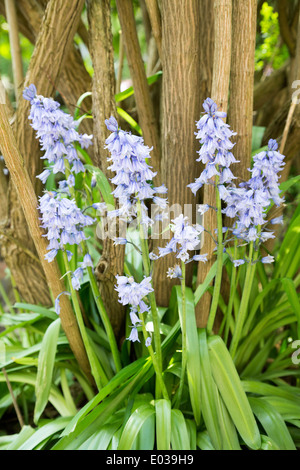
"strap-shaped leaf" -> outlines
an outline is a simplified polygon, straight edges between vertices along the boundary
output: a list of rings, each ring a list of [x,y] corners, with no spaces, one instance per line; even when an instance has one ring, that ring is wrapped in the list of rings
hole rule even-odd
[[[286,425],[283,419],[276,409],[269,403],[263,398],[258,398],[250,397],[249,401],[253,411],[261,423],[267,434],[277,445],[281,450],[297,450]]]
[[[218,336],[211,336],[208,341],[209,354],[212,371],[215,382],[227,408],[230,416],[239,433],[246,445],[252,449],[259,449],[261,445],[261,440],[259,430],[252,411],[247,397],[243,389],[240,379],[228,350],[222,339]]]
[[[89,164],[86,164],[85,167],[88,170],[92,173],[95,174],[97,185],[102,195],[104,201],[110,208],[111,209],[115,207],[114,197],[113,197],[112,193],[112,189],[110,184],[106,176],[105,175],[99,168]]]
[[[170,450],[171,432],[171,403],[169,400],[161,399],[155,401],[156,423],[156,432],[157,450]]]
[[[186,288],[185,297],[186,295],[186,324],[187,346],[187,370],[186,368],[191,403],[195,420],[198,426],[200,424],[201,412],[200,387],[200,357],[197,332],[194,301],[194,295],[191,289]],[[179,315],[182,322],[182,295],[180,286],[175,286],[177,295]]]
[[[122,433],[119,444],[118,450],[131,450],[135,440],[137,437],[139,432],[146,421],[153,415],[154,415],[155,411],[154,407],[149,404],[145,404],[136,409],[130,417],[127,422]]]
[[[48,402],[52,382],[53,370],[55,362],[55,358],[57,347],[57,342],[61,323],[59,318],[52,322],[47,329],[43,339],[38,359],[38,364],[37,377],[35,389],[36,397],[36,402],[34,412],[34,422],[37,423]]]
[[[171,412],[171,442],[172,450],[190,450],[190,443],[189,436],[185,420],[183,415],[181,411],[174,408]]]

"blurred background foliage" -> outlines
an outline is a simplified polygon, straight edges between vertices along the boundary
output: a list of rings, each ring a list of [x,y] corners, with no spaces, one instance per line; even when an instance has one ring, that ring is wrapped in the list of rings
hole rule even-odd
[[[264,2],[261,8],[259,22],[259,30],[257,36],[257,45],[255,53],[255,70],[260,71],[267,67],[275,69],[275,70],[281,67],[289,57],[289,52],[287,46],[282,41],[280,34],[280,29],[279,25],[278,12],[274,11],[274,7],[267,2]]]

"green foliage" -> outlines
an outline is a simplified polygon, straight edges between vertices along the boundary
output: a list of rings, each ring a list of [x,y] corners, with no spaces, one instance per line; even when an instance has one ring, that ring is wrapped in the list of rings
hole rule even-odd
[[[282,45],[280,39],[280,31],[279,27],[278,14],[268,2],[264,2],[260,13],[261,17],[260,24],[261,32],[257,39],[257,45],[255,53],[255,68],[258,72],[268,65],[275,69],[280,68],[288,58],[289,54],[286,45]]]
[[[85,294],[85,304],[89,319],[95,326],[95,330],[88,330],[93,342],[94,351],[110,380],[97,394],[79,370],[54,310],[19,302],[10,307],[12,311],[2,314],[1,323],[5,328],[0,337],[5,351],[1,366],[5,367],[22,412],[27,414],[26,424],[20,433],[0,436],[0,449],[105,450],[135,450],[142,449],[175,450],[204,449],[227,450],[294,450],[299,447],[298,433],[300,391],[299,386],[300,370],[292,363],[293,341],[299,338],[299,313],[300,205],[289,224],[277,255],[275,265],[269,270],[258,264],[251,292],[247,315],[234,361],[229,354],[230,336],[227,345],[219,334],[208,336],[205,329],[197,329],[195,321],[195,307],[216,275],[216,265],[212,267],[206,282],[194,291],[187,288],[185,293],[187,326],[187,365],[181,407],[176,409],[174,399],[181,375],[181,354],[182,292],[180,286],[174,286],[168,309],[160,309],[164,376],[170,399],[155,398],[154,371],[152,361],[144,349],[125,343],[129,354],[123,356],[122,369],[116,374],[110,367],[111,356],[106,335],[93,313],[93,299]],[[132,269],[136,278],[142,278],[141,256],[138,251],[127,249],[125,263],[130,274]],[[237,288],[234,294],[234,313],[230,326],[231,335],[234,330],[245,274],[245,266],[240,266],[237,278]],[[5,386],[5,377],[0,373],[0,412],[4,418],[11,408],[12,402]],[[99,174],[97,197],[109,198],[108,182]],[[297,178],[283,185],[282,190],[289,191],[297,182]],[[232,265],[224,255],[224,265],[230,277]],[[56,412],[51,420],[45,414],[50,405]],[[80,402],[72,390],[74,384],[80,389]],[[138,245],[138,236],[132,228],[131,239]],[[226,314],[226,309],[220,299],[221,310]],[[96,169],[87,165],[90,174]]]

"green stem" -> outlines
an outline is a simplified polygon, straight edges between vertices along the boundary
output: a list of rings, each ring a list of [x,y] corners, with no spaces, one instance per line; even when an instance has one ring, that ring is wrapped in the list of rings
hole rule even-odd
[[[14,309],[13,309],[10,301],[5,290],[1,281],[0,282],[0,293],[3,299],[11,314],[14,315],[15,313]]]
[[[69,263],[67,257],[67,253],[63,250],[63,257],[67,274],[68,282],[74,309],[77,321],[90,364],[92,374],[95,380],[97,386],[99,390],[109,382],[104,371],[92,347],[87,334],[82,315],[76,291],[73,289]]]
[[[96,304],[102,321],[107,335],[111,350],[116,369],[118,373],[122,368],[119,351],[118,348],[114,332],[102,300],[97,282],[96,281],[92,268],[87,267],[91,287],[94,298]]]
[[[254,247],[254,243],[251,241],[249,251],[249,263],[247,267],[246,275],[242,297],[234,332],[231,343],[230,348],[230,352],[233,359],[235,356],[238,345],[241,338],[242,331],[247,314],[247,309],[251,292],[256,266],[255,261],[258,255],[258,251],[255,252],[253,257]]]
[[[160,386],[160,389],[162,393],[164,399],[169,400],[169,396],[164,382],[161,369],[159,366],[156,353],[155,353],[151,344],[147,346],[149,353],[151,357],[154,369],[156,373],[156,376]],[[146,329],[145,323],[145,319],[144,314],[140,313],[139,314],[142,324],[142,329],[145,342],[148,339],[149,335]],[[159,396],[155,397],[159,399]]]
[[[94,299],[96,304],[102,321],[107,335],[116,369],[118,373],[122,368],[119,352],[114,332],[112,327],[103,302],[101,296],[98,285],[91,267],[88,267],[87,269]],[[65,158],[66,178],[70,175],[70,171],[69,162]],[[87,245],[85,242],[81,242],[81,248],[84,255],[88,253]],[[69,190],[72,197],[75,199],[75,192],[74,187],[69,186]],[[89,198],[88,192],[87,194],[90,205],[92,205],[92,202]]]
[[[231,322],[233,305],[235,292],[236,290],[236,277],[237,269],[233,264],[232,269],[231,279],[230,290],[230,294],[226,315],[226,322],[225,326],[224,341],[226,345],[228,341],[228,340],[230,324]],[[234,260],[236,260],[237,256],[237,240],[235,240],[234,245]]]
[[[218,306],[220,291],[221,287],[223,264],[223,251],[222,214],[221,201],[218,187],[219,181],[219,177],[217,174],[215,184],[216,195],[217,217],[217,226],[218,234],[217,238],[218,242],[217,251],[217,269],[214,286],[213,296],[209,315],[207,325],[207,331],[209,334],[212,333],[213,328]]]
[[[10,272],[10,276],[11,284],[13,289],[15,300],[17,303],[21,303],[21,298],[19,292],[18,293],[16,282],[14,278]]]
[[[182,303],[181,329],[182,331],[182,361],[181,374],[179,386],[176,399],[176,407],[180,409],[180,404],[182,396],[184,382],[186,370],[187,358],[187,339],[186,316],[186,280],[185,282],[186,276],[186,270],[185,263],[181,262],[182,277],[181,281]]]
[[[159,376],[162,374],[162,358],[161,347],[160,328],[160,324],[154,291],[148,294],[148,297],[150,302],[153,324],[154,333],[155,351],[157,359],[158,369]],[[147,241],[145,237],[143,226],[141,223],[141,215],[142,217],[141,208],[141,204],[139,200],[137,202],[138,223],[140,234],[140,238],[142,250],[142,256],[144,271],[146,276],[149,277],[150,275],[150,267],[149,250]]]

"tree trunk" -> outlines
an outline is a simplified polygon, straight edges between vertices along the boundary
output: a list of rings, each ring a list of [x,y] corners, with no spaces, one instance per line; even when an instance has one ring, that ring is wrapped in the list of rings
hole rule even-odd
[[[199,166],[196,161],[197,156],[198,144],[195,138],[195,121],[199,120],[202,109],[201,105],[209,89],[211,56],[211,34],[212,16],[211,1],[201,2],[205,8],[200,7],[199,2],[195,0],[190,0],[183,2],[179,0],[166,0],[161,3],[162,23],[162,60],[163,74],[162,97],[162,147],[161,182],[165,183],[168,189],[169,206],[180,205],[173,215],[177,216],[186,209],[195,220],[197,200],[187,185],[193,182],[199,171]],[[166,279],[167,268],[176,264],[176,259],[169,255],[155,262],[154,271],[154,283],[158,304],[164,306],[168,305],[173,282]],[[192,263],[187,266],[188,285],[191,285],[192,275]],[[165,246],[167,239],[154,240],[156,246]],[[206,34],[200,38],[200,33],[205,25]]]
[[[135,93],[135,97],[140,126],[142,128],[145,144],[153,148],[151,155],[151,163],[158,172],[160,164],[160,142],[159,138],[158,125],[155,118],[154,109],[149,90],[143,60],[141,54],[136,28],[133,5],[131,0],[116,0],[118,10],[118,14],[122,30],[126,52],[127,59]]]
[[[11,178],[19,203],[24,215],[24,221],[42,264],[43,270],[50,290],[55,298],[60,294],[65,291],[65,286],[60,277],[59,269],[56,260],[51,263],[45,260],[48,242],[46,238],[42,236],[43,232],[39,223],[39,215],[37,209],[37,200],[36,195],[23,159],[20,153],[8,119],[6,105],[0,103],[0,139],[1,149],[7,166],[10,172]],[[76,320],[69,300],[67,296],[62,295],[60,299],[61,310],[60,317],[62,325],[70,344],[70,346],[82,370],[93,384],[88,360]],[[0,88],[2,88],[2,83],[0,83]]]
[[[234,19],[232,27],[232,54],[230,80],[230,103],[228,115],[228,122],[233,130],[237,135],[231,140],[236,143],[233,151],[235,156],[239,163],[232,165],[232,171],[235,176],[239,178],[238,183],[242,180],[248,180],[249,176],[249,168],[251,161],[253,114],[254,72],[255,59],[254,59],[256,39],[256,17],[257,11],[256,0],[233,0],[233,10],[232,14]]]
[[[93,80],[93,104],[94,138],[94,152],[95,164],[105,173],[108,178],[112,176],[107,169],[108,165],[107,159],[109,155],[108,151],[104,148],[106,139],[109,133],[104,122],[112,115],[116,117],[115,88],[114,62],[112,42],[112,38],[110,14],[110,0],[88,0],[87,4],[90,35],[90,46],[94,71]],[[124,267],[124,246],[114,246],[112,239],[106,238],[103,242],[103,250],[101,258],[96,268],[96,272],[99,283],[99,288],[113,328],[117,337],[119,337],[124,321],[125,310],[118,301],[118,295],[114,288],[116,281],[115,277],[117,274],[122,275]]]
[[[213,74],[212,93],[212,98],[217,104],[222,111],[227,111],[230,72],[231,50],[231,30],[232,4],[231,0],[215,0],[214,4],[215,26],[215,44]],[[215,260],[213,252],[215,244],[210,235],[205,232],[202,253],[208,253],[208,260],[206,264],[199,263],[197,277],[197,285],[203,283]],[[198,327],[205,327],[208,318],[211,300],[210,294],[206,292],[201,299],[196,308],[196,317]],[[204,221],[204,225],[206,229],[213,233],[217,225],[216,211],[210,210],[205,214]],[[216,208],[215,189],[213,185],[205,185],[204,190],[204,203]]]
[[[39,94],[51,96],[55,88],[63,62],[69,52],[79,21],[83,6],[85,0],[79,0],[66,2],[62,0],[51,0],[48,4],[39,33],[34,51],[25,79],[25,87],[34,82]],[[51,303],[48,286],[40,263],[33,260],[36,255],[35,247],[24,218],[13,183],[9,184],[9,218],[3,228],[6,236],[1,239],[2,254],[15,279],[21,297],[27,302],[47,305]],[[28,120],[30,104],[22,98],[16,113],[14,123],[14,129],[18,147],[24,157],[25,165],[28,169],[30,178],[35,187],[36,193],[40,192],[41,186],[39,180],[36,180],[36,175],[40,172],[42,165],[40,158],[39,144]],[[21,248],[25,240],[27,252]],[[33,257],[28,255],[27,250],[33,253]],[[13,240],[17,240],[16,244]]]

